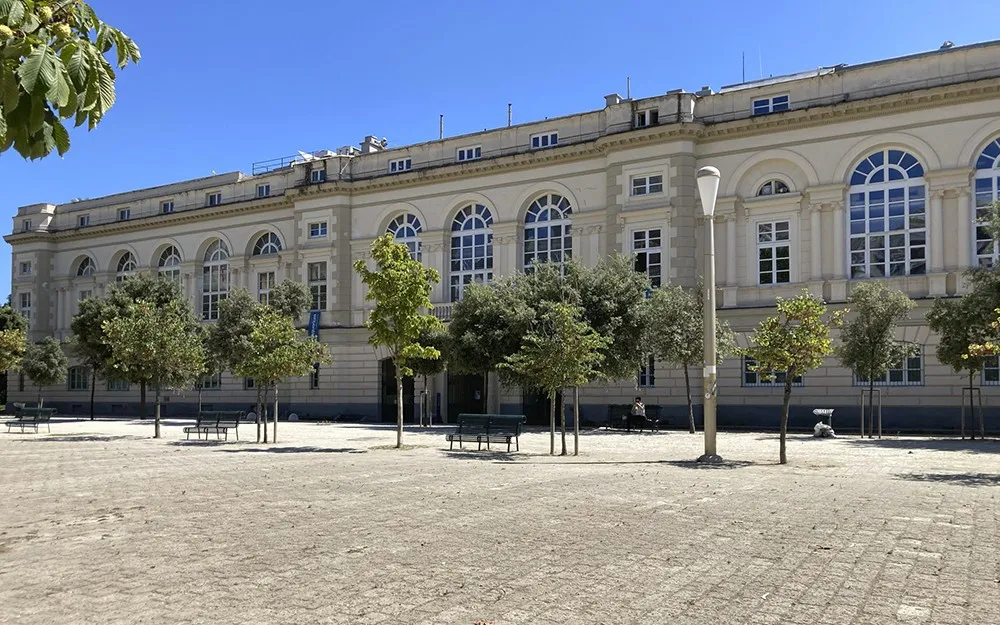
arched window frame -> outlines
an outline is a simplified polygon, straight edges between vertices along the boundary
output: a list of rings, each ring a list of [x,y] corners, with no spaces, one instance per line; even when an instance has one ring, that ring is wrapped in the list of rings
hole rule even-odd
[[[391,221],[387,226],[386,233],[392,234],[396,242],[404,244],[409,248],[411,257],[418,262],[422,262],[422,242],[420,236],[422,232],[422,225],[418,217],[411,213],[405,213],[398,216]]]
[[[97,270],[94,262],[89,256],[83,259],[77,269],[76,275],[79,277],[93,276]]]
[[[219,309],[219,304],[228,297],[229,287],[229,261],[230,253],[228,248],[222,240],[216,239],[208,247],[203,259],[202,292],[202,317],[205,321],[218,319]]]
[[[165,248],[161,253],[157,264],[159,276],[178,282],[181,280],[181,257],[179,251],[175,246],[171,245]]]
[[[851,278],[877,278],[927,274],[927,195],[923,165],[915,156],[904,150],[889,148],[872,153],[861,161],[853,171],[850,181],[848,214],[849,242],[848,260]]]
[[[524,235],[523,268],[527,273],[534,264],[548,262],[563,265],[572,259],[572,237],[571,224],[572,206],[568,199],[558,194],[541,195],[530,204],[525,214]]]
[[[451,301],[456,302],[462,298],[465,287],[473,283],[490,283],[493,277],[493,236],[491,228],[493,221],[492,212],[483,204],[470,204],[458,211],[452,223],[451,258],[449,279]]]
[[[1000,137],[986,145],[977,158],[975,165],[976,169],[973,182],[975,241],[975,250],[976,264],[981,267],[995,267],[1000,261],[1000,247],[991,235],[989,229],[990,211],[992,204],[1000,199]]]
[[[282,249],[281,241],[277,235],[271,231],[260,236],[255,243],[252,252],[252,256],[261,256],[274,255],[280,253]]]
[[[124,280],[135,273],[138,267],[134,254],[127,251],[120,258],[117,264],[116,273],[116,281],[120,282]]]
[[[756,197],[767,197],[777,195],[787,194],[791,192],[790,184],[778,178],[773,178],[768,180],[759,186],[756,192]]]

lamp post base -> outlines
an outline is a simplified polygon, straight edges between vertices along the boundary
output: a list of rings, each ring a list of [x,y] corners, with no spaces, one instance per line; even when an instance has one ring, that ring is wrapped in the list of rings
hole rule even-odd
[[[712,464],[719,464],[724,462],[722,457],[716,454],[705,454],[697,458],[697,462],[701,463]]]

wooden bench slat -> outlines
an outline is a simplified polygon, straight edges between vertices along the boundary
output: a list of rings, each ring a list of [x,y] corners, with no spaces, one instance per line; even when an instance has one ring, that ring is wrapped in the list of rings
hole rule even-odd
[[[461,447],[463,442],[476,442],[481,450],[482,443],[486,442],[488,450],[491,443],[507,443],[509,453],[512,442],[519,452],[519,436],[521,427],[525,420],[524,415],[474,414],[459,414],[456,431],[446,435],[446,440],[451,443],[450,449],[453,449],[453,442],[459,442]]]

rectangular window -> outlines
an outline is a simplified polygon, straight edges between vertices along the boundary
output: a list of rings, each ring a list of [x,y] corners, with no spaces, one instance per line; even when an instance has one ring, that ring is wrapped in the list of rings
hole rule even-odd
[[[319,368],[317,365],[310,374],[310,389],[318,389],[320,385],[319,382]]]
[[[256,198],[262,198],[270,196],[270,184],[259,184],[256,188]]]
[[[251,390],[256,388],[256,381],[252,378],[244,378],[244,390]]]
[[[24,220],[22,223],[22,232],[27,232],[31,230],[32,228],[32,224],[31,220]]]
[[[990,356],[985,358],[984,363],[984,367],[982,373],[982,385],[995,386],[1000,385],[1000,357],[996,356]]]
[[[650,388],[655,386],[655,364],[653,356],[649,356],[646,365],[639,370],[638,375],[638,386],[641,388]]]
[[[270,300],[269,299],[270,290],[275,287],[276,279],[275,272],[271,271],[267,272],[262,272],[258,274],[258,299],[261,304],[269,304]]]
[[[753,115],[761,115],[776,112],[780,112],[789,110],[789,95],[785,95],[754,99],[752,106],[752,111]]]
[[[743,366],[742,385],[745,387],[755,387],[784,386],[787,377],[786,372],[774,372],[758,371],[754,370],[755,362],[751,357],[743,356]],[[801,386],[803,383],[802,375],[798,375],[793,380],[793,386]]]
[[[482,150],[481,146],[470,146],[472,147],[461,148],[457,150],[456,156],[458,162],[468,161],[481,158],[482,154]]]
[[[639,128],[658,125],[658,115],[659,113],[657,109],[651,109],[649,110],[637,112],[635,123],[636,127]]]
[[[905,181],[894,181],[887,184],[876,184],[876,188],[849,193],[850,260],[851,278],[878,278],[925,274],[927,270],[927,238],[926,188],[923,182],[912,184]],[[898,171],[890,169],[891,176],[897,175]],[[884,177],[883,171],[878,171],[879,176]]]
[[[309,263],[307,267],[308,271],[308,286],[312,296],[311,310],[326,310],[327,306],[327,262],[323,262]]]
[[[552,132],[554,133],[547,133],[531,136],[531,146],[533,149],[537,149],[556,146],[558,142],[558,133]]]
[[[161,202],[160,206],[160,210],[161,214],[170,214],[174,212],[174,202],[171,200]]]
[[[30,275],[32,272],[32,261],[24,261],[20,263],[20,275]]]
[[[72,391],[80,391],[89,390],[90,386],[90,380],[89,371],[86,367],[80,366],[69,367],[68,374],[68,388]]]
[[[32,315],[32,297],[30,292],[19,293],[19,306],[21,314],[25,317],[29,328],[31,327]]]
[[[310,181],[313,183],[318,183],[326,181],[326,173],[325,169],[315,169],[310,172]]]
[[[390,161],[389,166],[389,173],[396,173],[410,170],[412,165],[410,158],[401,159]]]
[[[219,390],[221,387],[222,372],[202,377],[199,383],[202,390]]]
[[[923,385],[923,369],[922,354],[918,352],[917,354],[895,363],[888,370],[887,374],[877,377],[874,381],[875,386],[918,386]],[[868,386],[868,379],[861,375],[855,375],[855,386]]]
[[[633,176],[631,180],[631,196],[639,196],[662,193],[663,191],[663,175],[644,175],[642,176]]]
[[[92,290],[86,289],[88,290],[81,290],[78,295],[78,301],[82,302],[92,297]]]
[[[130,219],[130,208],[126,207],[127,208],[119,209],[118,214],[118,221],[125,221]]]
[[[215,192],[207,194],[206,199],[206,205],[210,207],[220,205],[222,202],[222,192]]]
[[[85,227],[90,225],[90,218],[89,214],[87,214],[78,216],[78,227]]]
[[[634,266],[636,271],[646,275],[654,288],[660,287],[662,283],[662,241],[660,228],[633,232],[632,245],[632,252],[634,256]]]
[[[786,284],[790,282],[790,221],[785,221],[757,223],[757,247],[759,284],[763,285],[776,284]]]
[[[328,229],[327,222],[318,222],[314,223],[309,223],[309,238],[319,238],[326,237],[328,233]]]
[[[107,379],[107,391],[130,391],[130,385],[127,380],[113,379]]]

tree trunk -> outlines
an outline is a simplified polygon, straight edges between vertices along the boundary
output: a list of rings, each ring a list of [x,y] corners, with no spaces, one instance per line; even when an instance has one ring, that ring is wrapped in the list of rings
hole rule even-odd
[[[970,405],[970,414],[969,412],[970,420],[970,440],[975,440],[975,422],[976,422],[972,387],[973,385],[973,373],[970,369],[969,374]]]
[[[402,447],[402,439],[404,419],[403,400],[403,377],[401,369],[398,364],[396,367],[397,395],[397,439],[396,448],[398,449]]]
[[[96,372],[92,367],[91,372],[91,383],[90,406],[90,420],[93,421],[95,420],[95,402],[96,380]]]
[[[580,414],[580,405],[579,386],[574,387],[574,457],[578,455]]]
[[[272,438],[272,444],[277,442],[278,407],[278,401],[277,382],[273,383],[274,403],[273,423]]]
[[[144,381],[140,383],[140,419],[143,420],[146,418],[146,382]]]
[[[154,398],[154,438],[160,438],[161,436],[160,420],[161,416],[161,393],[160,386],[156,385]]]
[[[256,442],[261,443],[261,426],[262,408],[261,393],[259,387],[256,390],[256,405],[255,414],[256,436]]]
[[[559,414],[561,434],[561,451],[560,455],[564,456],[567,455],[566,432],[565,401],[564,393],[559,395]]]
[[[269,442],[268,425],[268,388],[266,385],[262,387],[263,401],[262,405],[263,417],[263,443],[266,444]]]
[[[202,410],[203,398],[202,392],[203,394],[203,383],[199,383],[197,388],[198,392],[198,410],[199,414]]]
[[[556,393],[550,391],[549,395],[550,405],[550,455],[555,455],[555,447],[556,413]]]
[[[871,438],[874,430],[874,405],[873,401],[874,393],[874,380],[870,370],[869,375],[869,401],[868,430],[869,438]]]
[[[783,407],[780,428],[780,441],[779,464],[787,464],[786,447],[786,437],[789,412],[789,406],[795,367],[790,367],[786,373],[786,379],[783,397]]]
[[[693,405],[691,391],[689,372],[689,368],[686,363],[683,368],[684,372],[686,392],[687,402],[689,417],[689,433],[694,434],[696,433],[696,424],[693,412]]]
[[[38,388],[37,397],[37,405],[38,409],[43,407],[42,388],[42,386],[37,384],[36,384],[37,390]]]

